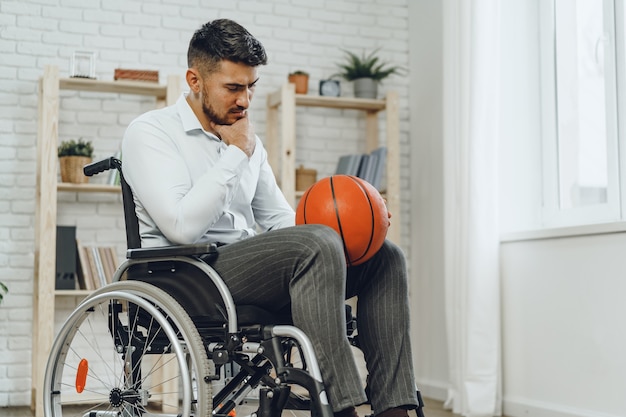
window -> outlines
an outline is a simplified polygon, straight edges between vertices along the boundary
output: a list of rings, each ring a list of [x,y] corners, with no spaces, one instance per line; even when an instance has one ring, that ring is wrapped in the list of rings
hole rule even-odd
[[[624,32],[623,4],[621,0],[554,0],[539,2],[541,9],[541,67],[543,170],[543,218],[545,227],[557,227],[622,220],[620,181],[625,184],[619,172],[619,133],[618,86],[623,77],[623,66],[618,65],[623,53],[623,38],[615,34]]]

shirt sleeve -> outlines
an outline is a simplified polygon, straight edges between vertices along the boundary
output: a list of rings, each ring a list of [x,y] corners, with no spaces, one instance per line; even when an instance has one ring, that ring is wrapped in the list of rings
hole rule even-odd
[[[242,172],[247,168],[249,162],[245,153],[235,146],[228,146],[219,159],[200,177],[193,181],[182,155],[175,141],[157,124],[136,119],[127,129],[124,137],[122,150],[125,178],[133,190],[136,202],[140,203],[165,237],[174,244],[188,244],[197,242],[221,216],[232,200],[236,192]]]
[[[285,198],[284,195],[278,186],[272,170],[267,160],[267,152],[263,148],[263,160],[260,169],[259,179],[252,206],[257,223],[263,231],[293,226],[295,223],[295,212]]]

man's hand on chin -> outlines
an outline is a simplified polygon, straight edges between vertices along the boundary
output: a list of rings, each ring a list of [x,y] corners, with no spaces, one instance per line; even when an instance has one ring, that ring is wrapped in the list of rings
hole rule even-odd
[[[230,125],[219,125],[211,122],[211,127],[217,134],[225,144],[237,146],[250,158],[254,152],[256,141],[254,130],[247,113],[245,116],[239,119]]]

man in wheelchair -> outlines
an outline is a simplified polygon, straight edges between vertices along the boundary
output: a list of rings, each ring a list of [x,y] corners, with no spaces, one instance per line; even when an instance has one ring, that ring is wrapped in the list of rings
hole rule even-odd
[[[186,78],[189,89],[173,106],[145,113],[129,125],[123,140],[124,176],[132,190],[139,224],[142,247],[155,247],[203,242],[220,242],[216,257],[209,261],[227,285],[235,304],[255,305],[274,313],[289,312],[294,325],[302,330],[311,340],[332,409],[337,416],[356,417],[355,407],[369,400],[376,415],[382,417],[402,417],[418,406],[410,348],[407,274],[404,256],[397,246],[387,240],[376,255],[364,264],[347,268],[340,237],[331,229],[320,225],[294,226],[294,212],[279,189],[267,160],[267,153],[254,131],[247,111],[259,80],[258,67],[268,62],[264,48],[247,30],[233,21],[222,19],[205,23],[193,36],[189,45]],[[367,390],[363,388],[346,333],[344,301],[352,296],[358,296],[358,334],[368,371]]]

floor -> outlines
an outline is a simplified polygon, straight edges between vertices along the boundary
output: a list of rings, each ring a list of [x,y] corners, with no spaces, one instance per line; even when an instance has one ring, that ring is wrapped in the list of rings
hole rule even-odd
[[[457,415],[443,409],[443,405],[442,402],[425,398],[424,400],[425,404],[424,413],[426,417],[452,417]],[[10,408],[0,408],[0,415],[3,417],[32,417],[34,416],[29,407],[12,407]],[[300,412],[283,411],[283,416],[288,417],[292,416],[296,417],[300,417]],[[369,412],[369,409],[359,407],[359,415],[364,416]],[[414,417],[416,415],[411,412],[410,417]]]

